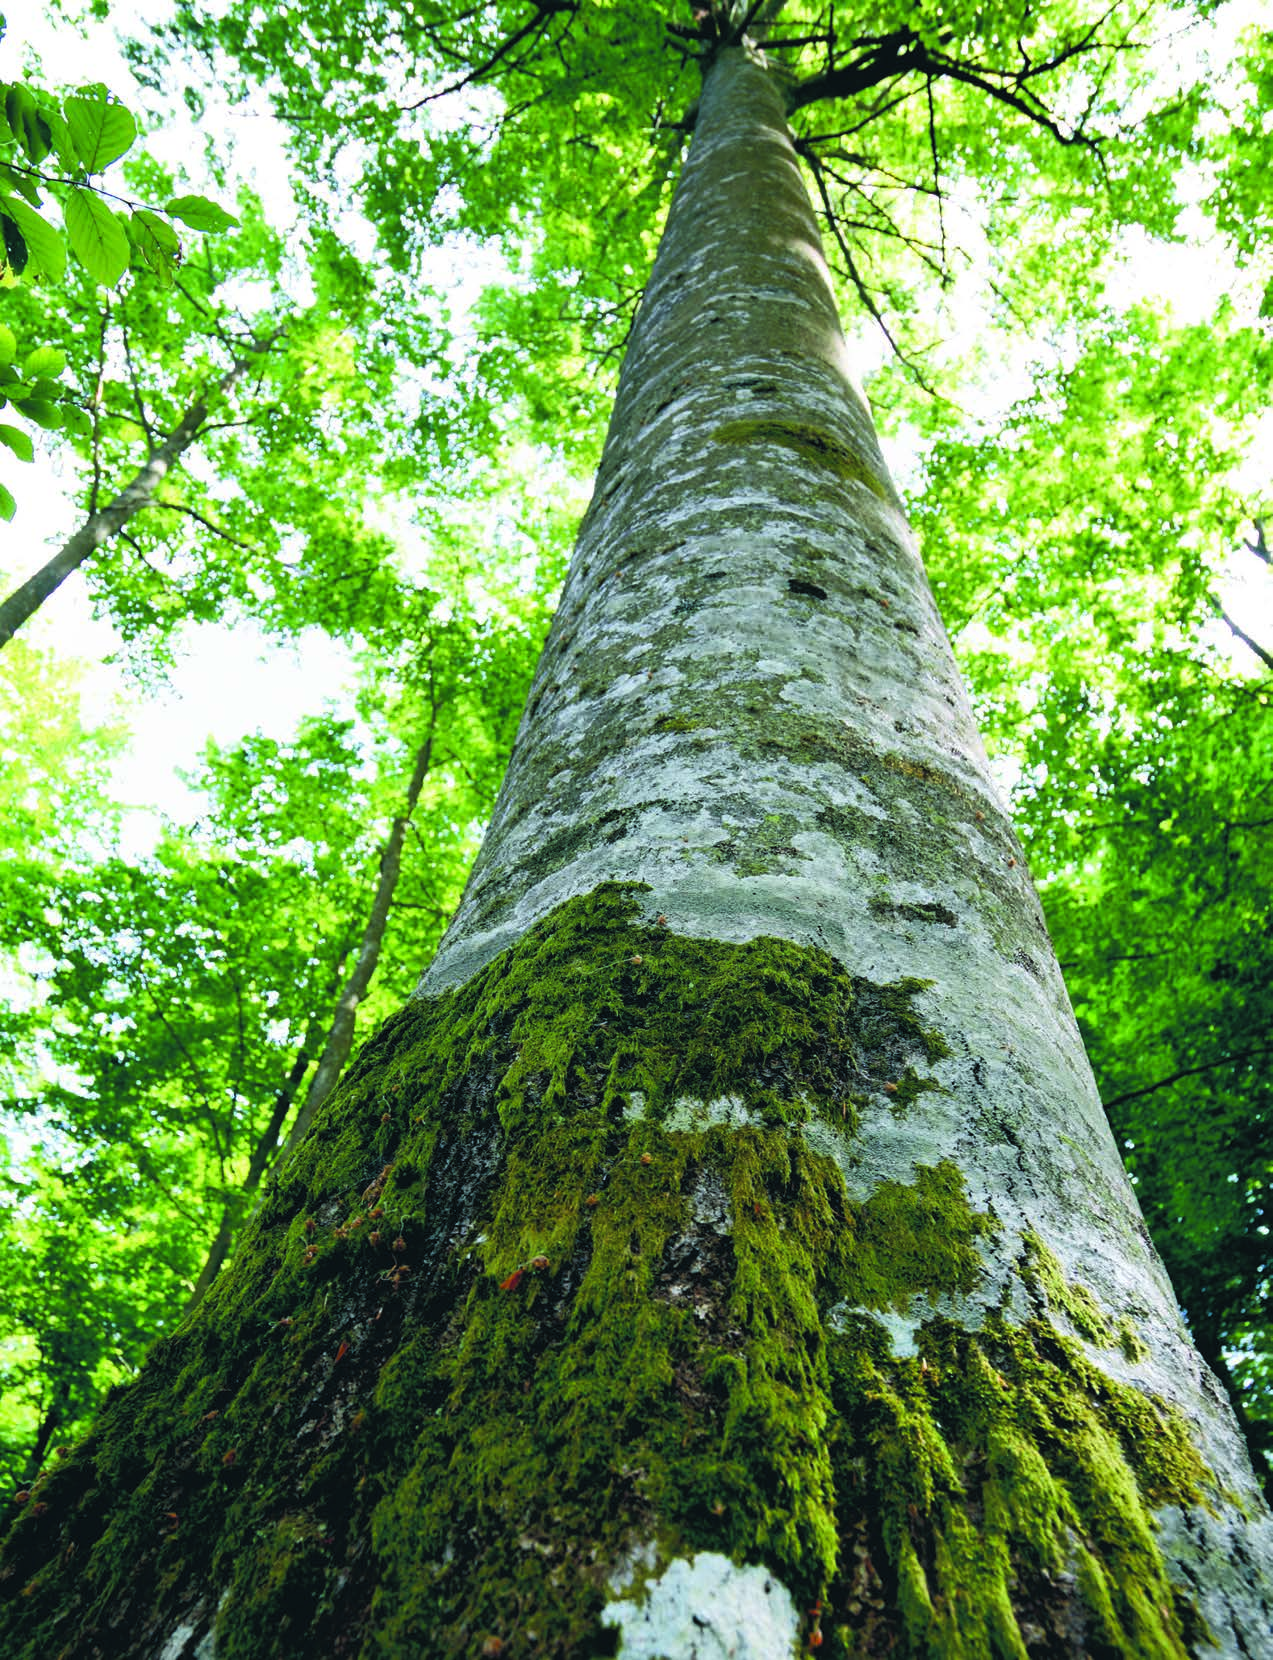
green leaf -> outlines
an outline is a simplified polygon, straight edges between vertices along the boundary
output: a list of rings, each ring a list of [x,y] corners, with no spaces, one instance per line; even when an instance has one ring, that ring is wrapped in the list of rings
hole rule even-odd
[[[92,430],[92,421],[88,412],[77,405],[63,405],[64,429],[73,436],[81,438],[90,437]]]
[[[29,256],[26,242],[15,220],[7,214],[0,214],[0,235],[3,241],[5,260],[14,275],[20,275],[26,268]]]
[[[21,404],[21,413],[46,430],[59,430],[64,424],[63,411],[60,405],[49,401],[37,399],[28,399]]]
[[[153,239],[164,253],[174,256],[180,252],[180,241],[177,234],[168,220],[149,210],[137,208],[132,216],[134,225],[139,231],[143,228]]]
[[[6,203],[5,212],[16,224],[26,248],[27,258],[22,273],[27,276],[45,276],[58,281],[64,276],[66,267],[66,249],[61,237],[53,227],[24,202],[12,199]]]
[[[211,231],[227,229],[239,225],[238,219],[208,199],[196,194],[172,199],[165,205],[165,211],[192,228],[201,231]]]
[[[12,520],[16,511],[16,501],[12,494],[4,485],[0,483],[0,518],[7,522]]]
[[[42,205],[40,193],[35,181],[31,178],[18,172],[11,167],[0,166],[0,185],[5,195],[16,192],[38,210]]]
[[[90,173],[99,171],[128,151],[136,138],[136,125],[131,113],[120,103],[112,101],[108,89],[102,84],[91,84],[65,100],[64,109],[69,131],[80,161]]]
[[[140,208],[133,213],[128,225],[130,237],[142,261],[157,277],[161,285],[166,287],[171,283],[180,252],[180,242],[170,223],[152,212]]]
[[[64,353],[49,345],[41,345],[28,354],[22,366],[23,379],[34,380],[42,376],[46,376],[54,379],[62,374],[66,366],[66,357]]]
[[[14,363],[17,351],[17,338],[13,331],[6,324],[0,323],[0,366]]]
[[[107,286],[114,286],[128,268],[130,257],[128,238],[119,220],[100,198],[91,191],[76,187],[70,194],[64,206],[64,216],[71,247],[91,276]]]
[[[68,123],[60,110],[50,109],[47,114],[53,146],[63,170],[68,173],[76,173],[81,166]]]
[[[5,97],[5,116],[10,129],[30,161],[38,165],[49,153],[51,146],[51,126],[41,113],[34,97],[27,88],[15,83],[8,88]]]
[[[34,446],[30,435],[21,429],[0,423],[0,442],[8,447],[19,459],[29,463],[34,461]]]

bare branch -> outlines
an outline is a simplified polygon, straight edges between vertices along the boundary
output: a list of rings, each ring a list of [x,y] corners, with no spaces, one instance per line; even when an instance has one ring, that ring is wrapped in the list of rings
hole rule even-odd
[[[1269,669],[1273,671],[1273,655],[1252,638],[1230,615],[1213,595],[1212,603],[1217,615],[1224,621],[1234,636],[1245,644]]]
[[[121,329],[123,350],[135,406],[138,412],[139,424],[146,437],[149,454],[153,457],[155,452],[154,431],[145,408],[138,377],[131,353],[128,328],[125,324]]]
[[[579,0],[534,0],[536,9],[535,16],[510,36],[479,65],[446,86],[404,107],[404,112],[418,109],[483,80],[502,64],[506,67],[517,67],[519,62],[525,62],[525,55],[511,64],[504,63],[521,43],[530,38],[534,44],[555,15],[575,12]]]
[[[936,199],[940,242],[940,258],[943,272],[947,272],[948,256],[944,214],[943,196],[941,186],[939,157],[931,75],[925,83],[930,148],[933,170],[933,193]],[[948,273],[943,279],[944,283],[949,281]]]
[[[1206,1063],[1179,1070],[1146,1086],[1123,1093],[1108,1100],[1103,1103],[1106,1110],[1152,1093],[1186,1077],[1196,1076],[1228,1065],[1232,1065],[1273,1053],[1273,1049],[1267,1047],[1243,1051],[1233,1055],[1223,1056]]]
[[[845,263],[846,273],[867,310],[881,330],[898,359],[906,365],[922,388],[932,396],[937,396],[936,391],[927,381],[919,368],[897,342],[864,280],[860,275],[830,198],[821,162],[813,153],[800,149],[811,168],[829,227]]]
[[[91,454],[93,471],[89,497],[89,517],[98,512],[102,476],[101,453],[101,421],[106,369],[106,342],[110,319],[110,301],[108,296],[102,307],[97,370],[91,404],[92,413]]]
[[[185,504],[164,500],[156,500],[151,504],[154,509],[182,513],[195,520],[219,537],[242,550],[250,552],[255,551],[253,544],[244,541],[234,535],[222,526],[209,519],[195,509]]]

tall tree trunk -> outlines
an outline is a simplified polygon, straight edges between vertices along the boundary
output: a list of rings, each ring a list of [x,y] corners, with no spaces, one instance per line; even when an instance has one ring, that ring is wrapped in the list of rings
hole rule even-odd
[[[1188,1344],[1111,1143],[1016,841],[992,789],[962,689],[846,356],[818,240],[774,86],[740,50],[722,51],[706,79],[695,139],[629,352],[600,477],[498,809],[461,910],[418,999],[369,1043],[291,1161],[230,1272],[25,1508],[7,1550],[20,1654],[542,1656],[950,1656],[1259,1654],[1269,1631],[1268,1523],[1223,1396]]]
[[[224,394],[249,366],[249,359],[242,359],[225,374],[210,393],[206,388],[158,443],[151,445],[148,458],[131,480],[104,505],[91,510],[83,524],[51,559],[0,603],[0,647],[4,646],[74,571],[123,530],[136,515],[154,502],[159,485],[202,431],[213,399]]]

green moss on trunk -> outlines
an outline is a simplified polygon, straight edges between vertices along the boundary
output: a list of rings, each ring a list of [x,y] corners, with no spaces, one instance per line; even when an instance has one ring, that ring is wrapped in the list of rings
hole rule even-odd
[[[970,1333],[948,1317],[927,1320],[914,1358],[894,1357],[880,1315],[972,1291],[995,1220],[971,1209],[959,1171],[943,1163],[853,1203],[836,1161],[814,1151],[799,1127],[816,1115],[851,1137],[863,1097],[945,1050],[911,1011],[922,981],[872,987],[820,952],[764,938],[739,945],[684,937],[640,920],[635,892],[610,886],[564,905],[460,990],[407,1007],[368,1045],[267,1201],[236,1261],[188,1326],[156,1349],[141,1377],[106,1408],[95,1436],[42,1479],[11,1534],[2,1572],[15,1654],[155,1653],[180,1628],[193,1640],[215,1622],[217,1657],[474,1655],[496,1637],[509,1655],[598,1656],[616,1639],[597,1625],[614,1573],[703,1549],[766,1563],[823,1623],[828,1654],[1019,1655],[1079,1633],[1092,1653],[1183,1656],[1191,1637],[1153,1541],[1152,1506],[1199,1497],[1207,1478],[1178,1421],[1136,1391],[1110,1382],[1045,1322],[1015,1327],[998,1314]]]

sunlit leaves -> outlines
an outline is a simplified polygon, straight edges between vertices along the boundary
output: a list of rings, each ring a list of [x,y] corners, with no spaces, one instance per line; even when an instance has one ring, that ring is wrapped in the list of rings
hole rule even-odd
[[[98,281],[111,288],[115,285],[128,267],[130,254],[129,240],[119,220],[101,198],[84,189],[74,188],[69,193],[64,205],[64,216],[71,247],[87,271]]]
[[[41,377],[55,378],[61,375],[66,368],[67,360],[64,352],[52,346],[43,345],[37,347],[26,356],[22,368],[23,377],[28,380],[34,380]],[[12,355],[5,359],[0,352],[0,361],[12,361]]]
[[[21,460],[30,463],[34,458],[34,447],[29,434],[22,430],[6,424],[0,424],[0,444],[6,447]]]
[[[47,118],[41,113],[34,97],[24,85],[11,85],[4,92],[4,114],[10,130],[17,139],[24,153],[30,161],[38,164],[49,154],[52,143],[52,132]]]
[[[168,220],[146,209],[136,209],[127,224],[127,233],[142,262],[167,286],[172,280],[174,269],[181,252],[179,239]]]
[[[3,181],[0,179],[0,212],[15,225],[20,237],[22,262],[19,267],[11,260],[15,274],[30,278],[46,278],[55,282],[61,280],[66,270],[66,248],[58,231],[24,201],[13,196],[3,197]]]
[[[111,288],[117,284],[131,264],[135,245],[139,263],[166,285],[171,282],[182,251],[171,218],[199,231],[221,231],[239,223],[233,215],[202,195],[183,195],[170,201],[163,215],[141,203],[131,202],[132,217],[121,221],[114,210],[119,196],[100,185],[98,175],[134,150],[138,131],[132,113],[101,84],[89,84],[59,101],[40,88],[14,82],[0,87],[9,142],[0,128],[0,228],[3,232],[5,263],[12,276],[57,282],[64,278],[67,254],[61,236],[48,220],[45,195],[60,202],[72,252],[94,279]],[[61,173],[49,170],[55,159]]]
[[[165,211],[193,229],[204,231],[212,231],[228,229],[240,223],[237,218],[206,198],[195,195],[187,195],[172,199],[166,204]]]
[[[112,96],[104,85],[93,84],[64,100],[63,110],[72,142],[81,165],[90,173],[98,172],[127,153],[136,139],[136,124],[130,112]]]

